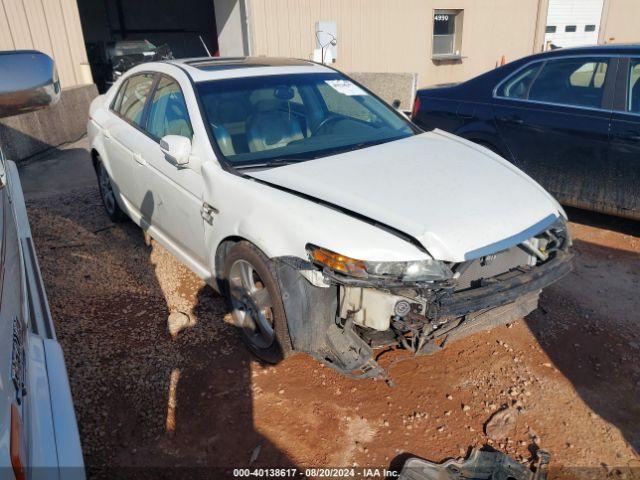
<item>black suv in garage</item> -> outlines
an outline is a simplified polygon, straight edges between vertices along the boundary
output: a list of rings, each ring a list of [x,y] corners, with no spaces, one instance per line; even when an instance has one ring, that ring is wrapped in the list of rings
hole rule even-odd
[[[640,220],[640,45],[617,45],[561,49],[525,57],[458,85],[419,90],[413,110],[413,120],[423,129],[440,128],[483,145],[504,157],[529,174],[564,204]]]

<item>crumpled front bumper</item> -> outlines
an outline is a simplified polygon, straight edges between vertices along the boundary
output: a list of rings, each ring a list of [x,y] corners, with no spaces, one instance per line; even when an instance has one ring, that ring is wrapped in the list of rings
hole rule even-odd
[[[554,258],[543,264],[526,270],[516,270],[485,280],[485,284],[469,290],[440,297],[434,306],[436,314],[440,317],[457,317],[489,308],[499,307],[514,301],[519,298],[540,290],[562,278],[572,270],[572,264],[573,254],[566,251],[559,251]]]
[[[305,273],[318,270],[306,260],[292,257],[282,257],[275,260],[277,276],[282,296],[293,349],[307,353],[342,373],[359,378],[386,378],[386,374],[373,358],[372,342],[366,342],[359,333],[352,320],[339,317],[340,285],[334,281],[321,285],[311,283]],[[443,348],[444,343],[521,318],[537,308],[538,297],[541,290],[571,272],[573,255],[567,250],[555,252],[554,257],[543,264],[533,267],[522,267],[482,281],[480,285],[470,289],[457,292],[451,289],[429,292],[427,308],[423,313],[425,320],[440,325],[426,337],[416,354],[432,354]],[[391,341],[396,337],[389,330]]]

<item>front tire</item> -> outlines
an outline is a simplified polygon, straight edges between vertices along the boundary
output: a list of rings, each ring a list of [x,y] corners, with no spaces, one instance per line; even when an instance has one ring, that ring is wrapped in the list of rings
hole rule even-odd
[[[259,358],[265,362],[275,364],[292,354],[292,348],[287,326],[284,308],[272,263],[259,249],[247,242],[240,242],[231,248],[225,260],[224,270],[225,292],[232,310],[232,314],[235,325],[241,329],[243,338],[250,350]]]
[[[112,181],[102,161],[98,157],[96,165],[100,195],[107,214],[112,221],[117,223],[125,221],[127,217],[118,204],[115,192],[113,188]]]

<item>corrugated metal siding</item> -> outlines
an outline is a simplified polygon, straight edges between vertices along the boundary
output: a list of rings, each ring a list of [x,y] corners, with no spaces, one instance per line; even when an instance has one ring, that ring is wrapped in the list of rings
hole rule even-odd
[[[31,49],[39,50],[52,56],[56,63],[62,87],[66,88],[91,82],[87,74],[87,59],[76,0],[0,0],[0,50]]]
[[[496,66],[503,54],[508,61],[539,51],[546,17],[546,0],[437,0],[250,0],[250,21],[252,28],[252,54],[310,58],[315,46],[315,22],[321,20],[336,21],[338,32],[338,57],[335,66],[343,71],[370,72],[417,72],[420,86],[464,80]],[[462,44],[461,54],[465,57],[461,62],[436,64],[431,58],[433,15],[435,9],[464,9]],[[545,11],[541,21],[537,22],[539,8]]]

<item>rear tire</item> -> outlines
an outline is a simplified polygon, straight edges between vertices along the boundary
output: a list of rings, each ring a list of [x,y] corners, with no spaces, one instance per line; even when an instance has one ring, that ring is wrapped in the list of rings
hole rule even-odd
[[[241,330],[243,339],[251,351],[264,362],[275,364],[293,354],[283,303],[272,262],[258,249],[244,240],[233,246],[226,256],[224,267],[224,291],[230,305],[234,322]]]
[[[112,181],[107,171],[99,157],[98,156],[96,163],[96,171],[98,178],[98,182],[101,198],[107,214],[112,221],[118,223],[125,221],[128,217],[127,216],[118,204],[115,191],[114,192]]]

